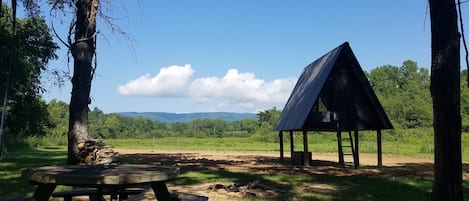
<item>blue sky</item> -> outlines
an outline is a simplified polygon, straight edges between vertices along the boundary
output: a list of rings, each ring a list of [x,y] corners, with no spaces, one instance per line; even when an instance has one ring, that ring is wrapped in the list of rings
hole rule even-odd
[[[128,1],[122,0],[112,6],[108,14],[117,19],[113,22],[130,35],[134,42],[112,34],[107,26],[99,21],[98,60],[97,75],[92,84],[92,101],[90,108],[98,107],[106,113],[132,111],[145,112],[174,112],[178,113],[223,111],[228,112],[254,112],[275,107],[282,108],[304,67],[319,57],[346,41],[350,44],[363,69],[369,71],[376,67],[388,64],[399,66],[407,59],[415,60],[420,67],[430,67],[430,24],[426,0],[373,1],[369,0],[345,1],[334,0],[322,1],[299,0],[295,1],[265,0],[165,0],[152,0]],[[61,89],[44,80],[49,91],[42,96],[47,100],[56,99],[69,102],[71,86],[68,82]],[[60,59],[51,63],[49,68],[68,70],[65,50],[58,53]],[[66,35],[66,26],[60,26],[60,21],[55,19],[54,24],[62,37]],[[463,4],[463,15],[469,15],[469,5]]]

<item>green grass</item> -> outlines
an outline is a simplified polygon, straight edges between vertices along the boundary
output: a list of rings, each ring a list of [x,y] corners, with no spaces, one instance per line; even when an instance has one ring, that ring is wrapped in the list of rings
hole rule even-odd
[[[249,137],[200,138],[178,137],[157,138],[149,139],[106,139],[106,143],[121,148],[132,148],[166,150],[170,149],[183,150],[216,150],[239,151],[279,151],[278,135],[274,131],[265,135]],[[383,131],[382,145],[384,154],[388,154],[403,155],[422,158],[433,158],[433,132],[431,128],[422,128],[420,129],[400,129]],[[309,145],[309,149],[314,152],[337,152],[337,139],[335,133],[311,133],[308,135]],[[26,139],[27,144],[35,146],[66,145],[66,136],[50,135],[42,137],[31,137]],[[360,153],[376,153],[377,148],[375,132],[360,132]],[[462,150],[462,159],[469,162],[469,133],[463,133],[461,146]],[[296,151],[302,151],[302,137],[301,132],[295,132],[294,138]],[[286,132],[284,135],[284,146],[285,150],[289,150],[289,136]]]
[[[28,184],[26,180],[21,175],[21,170],[25,168],[35,167],[49,165],[60,165],[65,164],[66,155],[66,151],[65,147],[45,147],[33,149],[18,144],[18,148],[14,147],[9,149],[4,153],[4,157],[0,163],[0,195],[12,195],[19,194],[17,195],[32,193],[34,188],[33,186]]]
[[[112,139],[106,140],[106,143],[115,147],[124,148],[155,149],[153,150],[216,150],[239,151],[279,151],[279,142],[263,142],[254,140],[251,138],[156,138],[154,139]],[[427,137],[422,138],[410,138],[398,141],[382,141],[383,154],[403,155],[422,158],[433,158],[433,141]],[[309,135],[309,149],[313,152],[337,152],[337,140],[334,133],[330,135]],[[377,153],[376,138],[366,137],[360,140],[360,153]],[[464,161],[469,161],[469,134],[463,134],[462,141],[462,157]],[[295,150],[299,151],[302,150],[302,139],[300,135],[295,135]],[[285,135],[284,144],[284,150],[289,151],[289,141]]]
[[[356,201],[374,200],[385,201],[399,200],[403,201],[426,200],[430,200],[430,194],[432,185],[432,181],[427,179],[409,178],[396,177],[388,178],[379,178],[360,176],[344,176],[340,177],[327,175],[322,175],[306,173],[284,174],[259,174],[244,172],[231,172],[223,170],[212,170],[198,167],[196,168],[185,168],[181,169],[181,174],[176,181],[171,184],[176,185],[201,184],[208,182],[217,183],[246,183],[258,180],[262,184],[268,186],[280,192],[278,197],[270,199],[266,198],[262,199],[246,197],[244,200],[269,200],[280,201],[286,200],[290,201],[299,200],[314,200],[337,201],[341,200]],[[469,181],[464,181],[466,195],[465,199],[469,199]]]
[[[180,185],[203,184],[208,182],[219,183],[245,183],[257,180],[263,184],[273,188],[280,192],[278,197],[269,199],[265,198],[262,199],[250,197],[243,198],[243,200],[251,200],[255,201],[266,200],[278,201],[313,200],[335,201],[344,200],[356,201],[375,200],[379,200],[383,201],[392,200],[429,200],[429,194],[431,190],[431,180],[426,179],[393,177],[391,178],[379,178],[360,176],[344,176],[340,177],[307,173],[303,173],[287,174],[283,173],[275,174],[267,174],[247,172],[232,172],[225,170],[211,170],[210,167],[182,167],[180,176],[169,185]],[[24,148],[8,151],[5,157],[0,164],[0,196],[4,195],[21,194],[31,194],[34,190],[33,186],[29,184],[21,177],[20,173],[23,168],[47,165],[59,165],[65,163],[66,152],[65,147],[44,147],[34,149]],[[469,199],[469,181],[464,181],[466,195],[465,199]],[[316,187],[327,186],[327,189]]]
[[[263,142],[255,141],[249,138],[158,138],[154,139],[148,139],[144,140],[140,139],[121,139],[105,140],[106,143],[115,147],[124,148],[154,149],[159,150],[216,150],[239,151],[274,151],[279,149],[278,143],[267,143]]]
[[[360,176],[344,176],[340,177],[305,173],[286,174],[282,173],[273,175],[248,172],[232,172],[225,170],[214,170],[203,167],[182,167],[180,176],[171,185],[203,184],[209,182],[251,182],[255,180],[281,191],[278,197],[271,199],[261,199],[250,197],[243,198],[243,200],[271,200],[275,201],[285,200],[289,201],[302,200],[323,200],[327,201],[350,200],[354,201],[377,200],[429,200],[432,181],[427,179],[395,177],[389,178],[380,178]],[[4,157],[0,163],[0,195],[31,194],[34,189],[21,175],[21,169],[30,167],[65,164],[66,152],[65,146],[31,148],[23,144],[10,144]],[[122,148],[128,148],[174,150],[217,150],[240,151],[279,151],[278,142],[261,142],[246,138],[199,139],[189,138],[163,138],[161,139],[133,140],[105,140],[108,144]],[[415,142],[415,138],[406,143],[400,142],[383,142],[384,153],[391,154],[401,154],[419,157],[432,157],[431,149]],[[310,137],[310,147],[313,151],[322,152],[337,152],[334,137],[326,137],[317,135]],[[360,144],[361,152],[375,152],[375,141],[364,138]],[[467,162],[469,149],[467,145],[469,137],[466,133],[463,137],[463,157]],[[464,181],[465,200],[469,200],[469,180]],[[301,149],[301,137],[295,135],[297,149]],[[317,187],[317,185],[328,186],[328,191]],[[285,142],[285,149],[289,149],[288,142]]]

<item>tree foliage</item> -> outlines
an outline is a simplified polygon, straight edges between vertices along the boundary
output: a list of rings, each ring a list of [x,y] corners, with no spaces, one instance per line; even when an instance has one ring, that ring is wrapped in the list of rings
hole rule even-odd
[[[40,86],[40,78],[41,74],[46,68],[49,60],[57,58],[55,51],[59,48],[53,41],[52,35],[43,18],[25,18],[16,20],[16,34],[12,29],[13,14],[11,9],[6,6],[6,4],[2,4],[2,14],[0,17],[0,49],[0,80],[2,80],[0,87],[0,91],[4,91],[9,88],[7,108],[7,122],[6,133],[15,136],[45,135],[48,128],[52,126],[49,117],[46,103],[40,99],[40,94],[46,90]],[[15,65],[10,67],[10,62]],[[13,63],[9,59],[14,59]]]
[[[385,109],[388,115],[393,122],[394,126],[398,128],[415,128],[428,127],[432,125],[432,104],[429,89],[430,79],[428,70],[425,68],[419,68],[416,62],[407,59],[400,67],[389,65],[378,67],[372,70],[367,74],[371,84],[381,103]]]
[[[275,107],[274,108],[263,111],[259,111],[257,115],[258,116],[259,124],[259,125],[266,124],[270,125],[271,126],[275,126],[280,116],[281,112]]]
[[[163,123],[165,122],[154,121],[140,116],[135,118],[126,117],[113,113],[104,115],[103,111],[96,107],[89,112],[90,126],[90,136],[94,138],[110,139],[127,138],[133,138],[146,139],[166,137],[212,137],[216,138],[227,137],[249,137],[258,131],[260,127],[258,119],[244,119],[240,121],[225,121],[221,119],[195,119],[189,122]],[[62,133],[65,137],[67,130],[67,124],[66,120],[68,116],[68,104],[64,102],[55,100],[51,100],[47,106],[52,125],[53,125],[49,131],[51,133]],[[262,123],[271,132],[273,126],[269,123]],[[276,121],[276,118],[269,121]],[[277,109],[276,113],[281,113]]]
[[[105,114],[99,108],[95,108],[89,112],[90,126],[90,136],[94,138],[110,139],[115,138],[137,138],[146,139],[166,137],[251,137],[255,140],[273,142],[278,141],[277,133],[273,129],[280,115],[281,111],[275,108],[257,112],[258,119],[244,119],[240,121],[224,121],[220,119],[198,119],[188,122],[167,123],[155,121],[141,117],[133,118],[121,116],[117,114]],[[407,131],[397,132],[398,136],[389,135],[389,140],[397,140],[404,135],[411,135],[420,136],[428,132],[432,125],[431,98],[429,92],[429,71],[425,68],[419,67],[415,61],[407,60],[400,66],[387,65],[378,67],[370,71],[370,73],[365,72],[382,105],[396,128],[400,130],[407,129]],[[66,133],[66,124],[68,104],[60,101],[52,100],[47,106],[54,126],[52,133]],[[461,100],[464,104],[461,110],[465,124],[465,129],[469,130],[469,90],[462,85]],[[463,75],[461,79],[465,79]]]

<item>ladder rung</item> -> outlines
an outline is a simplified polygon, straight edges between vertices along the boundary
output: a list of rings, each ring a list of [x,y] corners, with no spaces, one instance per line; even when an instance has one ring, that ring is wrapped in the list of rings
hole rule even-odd
[[[347,145],[342,145],[342,147],[351,147],[353,146]]]
[[[352,153],[344,153],[344,155],[355,155]]]
[[[340,138],[343,140],[341,141],[346,140],[350,140],[350,138]]]

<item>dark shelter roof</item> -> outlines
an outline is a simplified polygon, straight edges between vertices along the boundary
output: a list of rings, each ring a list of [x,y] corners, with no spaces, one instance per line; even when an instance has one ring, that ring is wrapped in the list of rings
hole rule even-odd
[[[349,42],[345,42],[307,66],[305,68],[290,96],[283,110],[275,128],[278,131],[299,131],[303,130],[314,131],[335,131],[339,130],[343,131],[366,130],[390,129],[394,128],[378,100],[369,82],[361,68],[348,43]]]

